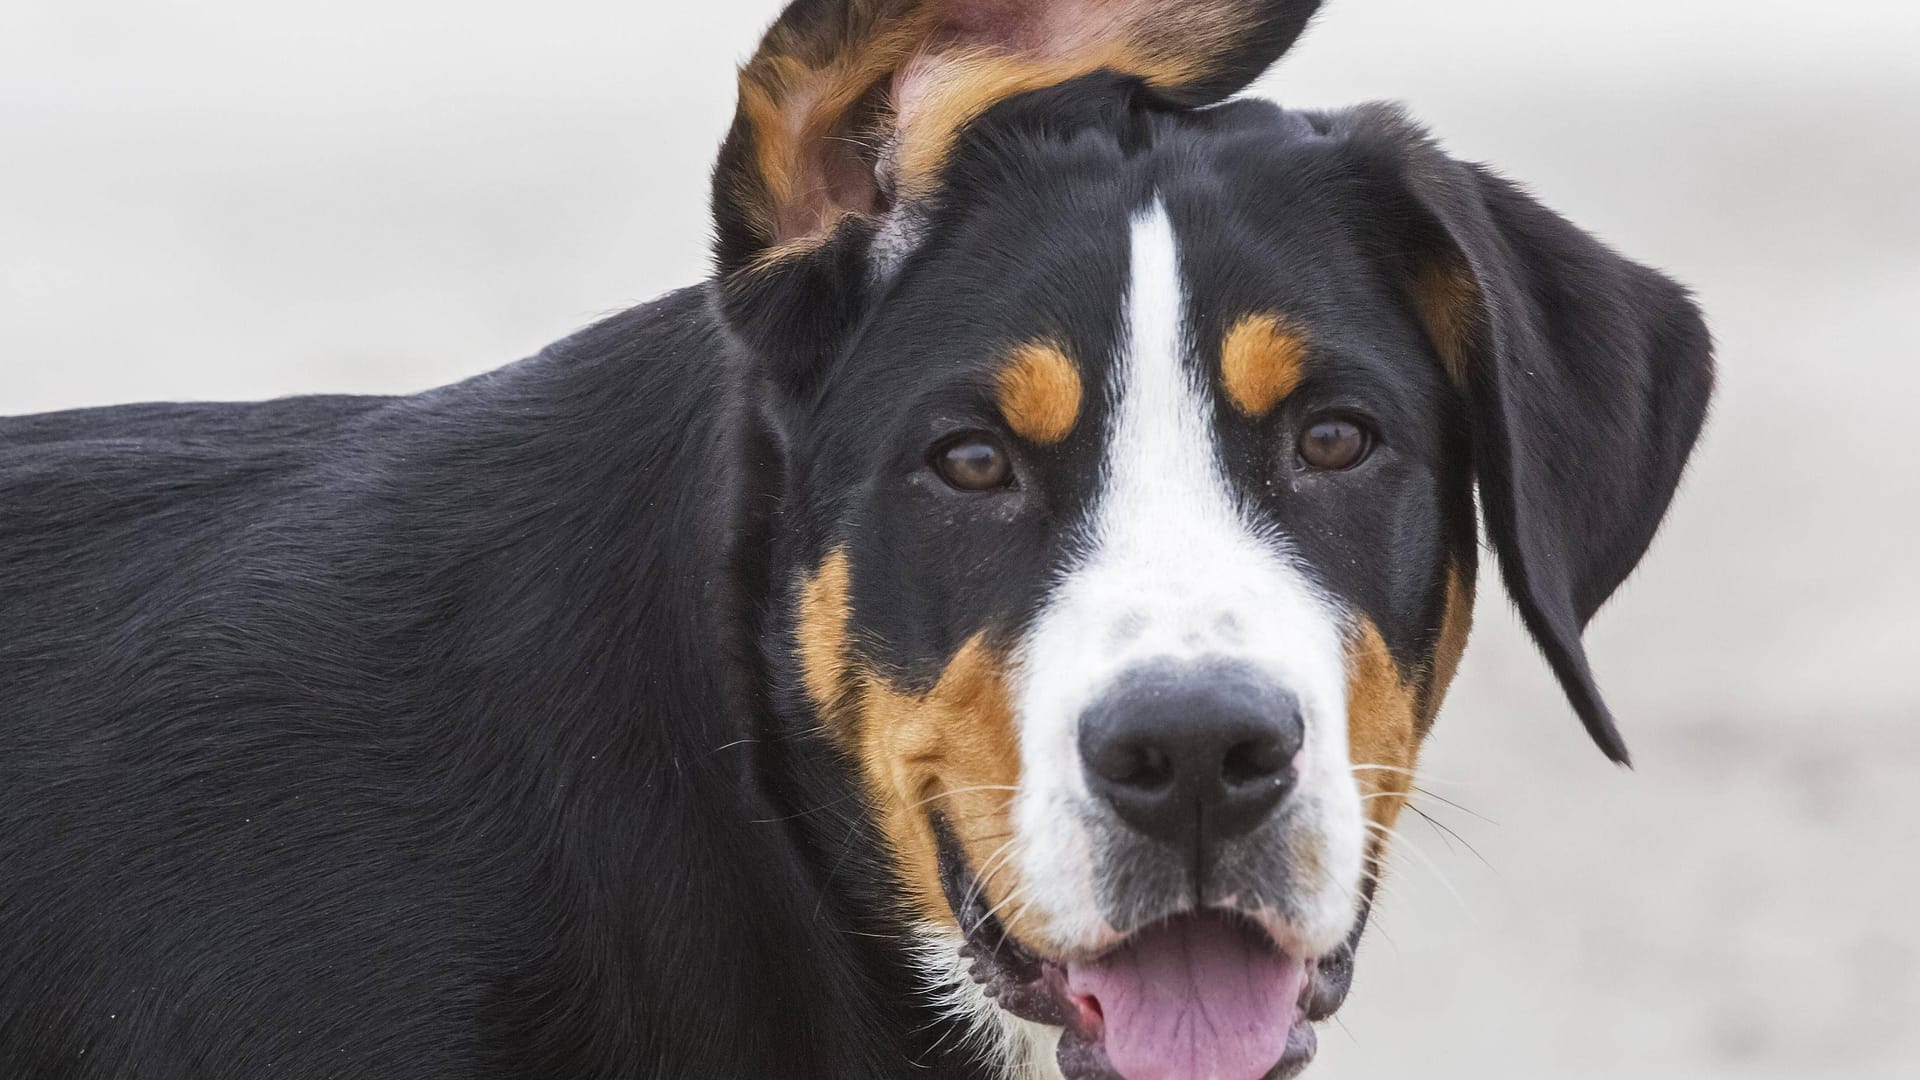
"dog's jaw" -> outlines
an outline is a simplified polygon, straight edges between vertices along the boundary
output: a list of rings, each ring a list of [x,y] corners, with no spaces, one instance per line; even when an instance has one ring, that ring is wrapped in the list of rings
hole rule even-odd
[[[1063,1029],[1028,1021],[1000,1008],[987,993],[987,988],[972,977],[965,953],[967,938],[954,928],[924,922],[915,932],[912,950],[921,978],[922,991],[944,1020],[962,1032],[960,1050],[996,1066],[996,1080],[1067,1080],[1055,1059]]]

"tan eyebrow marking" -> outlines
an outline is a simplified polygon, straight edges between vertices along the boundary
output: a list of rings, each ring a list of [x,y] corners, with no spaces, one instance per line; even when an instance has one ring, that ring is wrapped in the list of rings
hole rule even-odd
[[[1071,432],[1079,416],[1083,394],[1081,377],[1075,364],[1060,347],[1048,342],[1029,342],[1016,347],[1010,352],[997,377],[998,404],[1003,416],[1016,434],[1035,443],[1046,445],[1060,442]]]
[[[1281,316],[1263,313],[1242,317],[1225,335],[1222,351],[1222,378],[1229,400],[1242,415],[1255,418],[1265,415],[1296,388],[1303,377],[1306,346],[1304,331],[1294,321]]]

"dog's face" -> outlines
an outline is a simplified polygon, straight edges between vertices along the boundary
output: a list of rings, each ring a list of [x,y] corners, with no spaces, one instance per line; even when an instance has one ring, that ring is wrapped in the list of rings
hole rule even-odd
[[[1054,143],[1021,139],[1015,160],[980,158],[965,198],[923,224],[924,244],[895,268],[884,300],[819,388],[817,409],[793,455],[807,462],[806,495],[829,528],[801,593],[795,643],[813,704],[874,791],[897,856],[932,922],[951,921],[949,902],[980,907],[980,924],[1061,965],[1066,1001],[1113,1016],[1136,963],[1158,963],[1178,944],[1284,1004],[1239,1055],[1278,1060],[1312,961],[1342,946],[1411,777],[1419,738],[1465,640],[1475,532],[1459,399],[1407,302],[1359,230],[1363,192],[1320,182],[1339,153],[1306,125],[1251,103],[1200,115],[1137,116],[1132,153],[1110,129]],[[1032,103],[1050,113],[1088,96],[1125,108],[1114,84],[1097,79]],[[1157,1024],[1149,1001],[1135,1027]]]
[[[1532,628],[1603,748],[1619,750],[1579,652],[1578,629],[1646,547],[1697,430],[1708,384],[1705,339],[1682,296],[1496,182],[1446,160],[1390,113],[1308,119],[1257,103],[1188,109],[1241,83],[1289,43],[1314,4],[1198,3],[1176,9],[1205,27],[1161,37],[1172,7],[1152,2],[795,4],[744,77],[742,112],[716,178],[724,312],[766,364],[789,521],[782,643],[806,715],[840,752],[879,819],[907,905],[1007,1014],[1045,1031],[1070,1077],[1265,1076],[1311,1055],[1311,1029],[1344,995],[1344,964],[1429,726],[1466,641],[1474,577],[1476,471],[1496,544]]]

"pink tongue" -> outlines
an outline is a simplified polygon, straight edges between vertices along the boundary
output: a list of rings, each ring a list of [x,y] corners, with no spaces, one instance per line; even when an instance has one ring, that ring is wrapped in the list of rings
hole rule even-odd
[[[1124,947],[1092,963],[1068,965],[1069,992],[1096,999],[1104,1019],[1103,1043],[1112,1067],[1127,1080],[1259,1080],[1275,1067],[1286,1051],[1289,1032],[1299,1018],[1297,1004],[1307,975],[1303,964],[1274,950],[1249,928],[1212,916],[1183,916],[1139,934]]]

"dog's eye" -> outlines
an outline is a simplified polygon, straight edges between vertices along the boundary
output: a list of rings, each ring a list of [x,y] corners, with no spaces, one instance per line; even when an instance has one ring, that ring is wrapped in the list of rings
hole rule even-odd
[[[1298,450],[1301,461],[1310,468],[1329,471],[1341,471],[1354,468],[1364,461],[1373,449],[1374,437],[1370,430],[1354,419],[1343,417],[1322,417],[1311,422],[1302,433]]]
[[[944,481],[956,489],[973,492],[991,491],[1009,486],[1013,478],[1012,467],[1008,454],[1000,444],[989,436],[981,433],[970,433],[950,440],[937,447],[933,455],[933,465]]]

